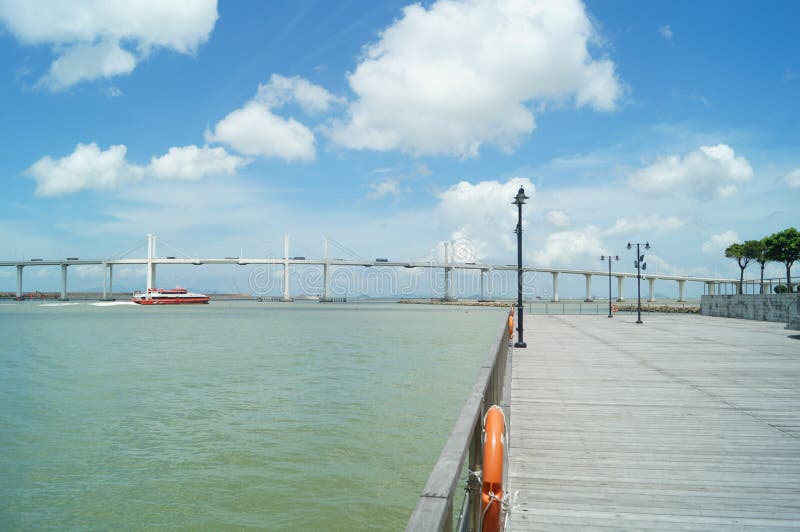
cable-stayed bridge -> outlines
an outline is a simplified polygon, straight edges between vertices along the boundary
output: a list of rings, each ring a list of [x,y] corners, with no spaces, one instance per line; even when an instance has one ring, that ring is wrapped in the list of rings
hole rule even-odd
[[[284,253],[282,258],[251,258],[241,257],[201,258],[168,256],[156,257],[156,237],[148,234],[147,257],[132,258],[82,259],[75,256],[62,259],[39,259],[0,261],[0,266],[16,267],[16,298],[21,300],[23,293],[23,272],[26,267],[61,266],[61,283],[60,300],[68,300],[67,282],[69,266],[98,265],[103,266],[103,299],[109,299],[113,290],[113,266],[118,265],[147,265],[147,288],[155,288],[158,265],[270,265],[282,267],[282,300],[292,301],[289,291],[289,270],[291,266],[315,265],[322,266],[324,280],[321,301],[331,301],[330,282],[331,267],[360,267],[417,268],[439,269],[444,271],[444,300],[454,300],[451,278],[454,270],[472,270],[480,273],[480,299],[487,299],[487,278],[493,271],[516,271],[518,266],[509,264],[491,264],[455,261],[451,246],[445,246],[445,259],[441,261],[402,261],[377,258],[373,260],[358,258],[348,259],[332,258],[328,257],[328,238],[325,242],[323,258],[290,257],[288,236],[284,237]],[[649,283],[648,301],[655,301],[655,281],[673,281],[678,283],[678,301],[685,301],[685,286],[687,282],[705,283],[709,294],[715,294],[716,286],[725,283],[739,283],[736,279],[670,275],[645,273],[641,277]],[[558,283],[560,275],[584,275],[586,284],[586,301],[592,301],[592,278],[596,276],[609,277],[608,271],[524,266],[522,271],[552,274],[552,301],[559,302]],[[619,272],[610,272],[611,277],[616,277],[618,286],[618,301],[624,301],[624,279],[637,277],[637,273]]]

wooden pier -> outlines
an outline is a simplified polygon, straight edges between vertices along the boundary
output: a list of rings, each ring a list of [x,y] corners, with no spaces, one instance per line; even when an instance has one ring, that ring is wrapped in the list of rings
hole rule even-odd
[[[509,483],[510,490],[520,490],[510,517],[510,530],[729,530],[800,529],[800,343],[783,324],[685,315],[646,315],[644,324],[634,324],[635,317],[623,315],[610,319],[604,316],[530,316],[525,319],[527,348],[513,350]]]

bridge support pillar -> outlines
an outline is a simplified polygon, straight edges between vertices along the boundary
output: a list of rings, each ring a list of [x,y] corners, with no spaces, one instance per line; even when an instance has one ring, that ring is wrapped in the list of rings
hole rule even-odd
[[[323,271],[323,293],[320,302],[331,302],[332,300],[330,294],[330,271],[328,259],[328,240],[326,237],[324,240],[324,246],[323,254],[324,258]]]
[[[452,267],[445,267],[444,292],[444,301],[453,301],[456,299],[452,294]]]
[[[323,266],[323,287],[322,302],[331,302],[330,291],[329,264],[326,262]]]
[[[479,298],[480,301],[485,301],[485,274],[488,270],[481,269],[479,272],[480,291]]]
[[[68,301],[67,294],[67,272],[68,264],[61,264],[61,291],[59,301]]]
[[[586,283],[586,287],[585,302],[592,302],[593,300],[591,292],[591,282],[592,274],[583,274],[585,275]]]
[[[647,301],[650,302],[654,302],[655,300],[655,292],[654,290],[655,278],[651,277],[649,279],[648,277],[649,287],[649,296]]]
[[[624,302],[625,300],[623,291],[624,285],[624,276],[617,276],[618,286],[618,296],[616,301],[619,302]]]
[[[156,287],[156,264],[151,261],[155,257],[156,241],[156,236],[148,233],[148,251],[147,274],[147,284],[146,288],[149,290]]]
[[[684,302],[685,300],[685,285],[686,281],[684,280],[678,280],[679,296],[677,301],[680,302]]]
[[[552,285],[553,287],[552,302],[559,302],[558,284],[559,272],[551,272],[552,276]]]
[[[17,301],[22,299],[22,283],[23,271],[24,265],[16,265],[17,273],[16,296]]]
[[[113,264],[109,264],[104,262],[103,265],[103,293],[101,301],[113,301]]]
[[[715,283],[713,282],[706,282],[706,283],[708,290],[708,295],[715,295]]]
[[[291,302],[292,300],[289,294],[289,236],[285,234],[284,239],[284,261],[283,268],[282,291],[282,295],[281,302]]]

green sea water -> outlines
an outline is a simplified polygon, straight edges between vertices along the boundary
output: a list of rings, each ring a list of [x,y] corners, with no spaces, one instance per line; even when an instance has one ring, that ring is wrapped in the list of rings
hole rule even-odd
[[[503,325],[506,311],[498,309],[390,304],[351,304],[218,302],[205,305],[175,307],[144,307],[132,305],[14,303],[0,305],[0,529],[230,529],[311,530],[402,529],[484,360]]]

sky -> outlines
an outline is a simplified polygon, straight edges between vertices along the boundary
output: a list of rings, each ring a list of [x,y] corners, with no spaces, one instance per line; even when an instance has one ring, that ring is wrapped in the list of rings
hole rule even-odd
[[[649,242],[648,272],[736,278],[739,266],[723,256],[727,245],[800,225],[800,51],[796,31],[800,5],[792,1],[689,2],[488,0],[406,2],[357,0],[276,2],[193,0],[112,1],[0,0],[0,181],[0,259],[144,256],[147,233],[158,235],[158,255],[282,257],[284,235],[290,235],[290,256],[321,257],[324,237],[332,239],[332,256],[418,260],[442,259],[445,242],[454,242],[458,260],[507,264],[515,262],[515,209],[510,203],[521,185],[530,197],[524,208],[524,263],[538,267],[604,269],[601,254],[619,254],[614,271],[632,271],[634,258],[626,242]],[[160,283],[219,290],[279,292],[279,271],[223,267],[161,267]],[[25,289],[56,289],[60,278],[58,267],[25,270]],[[71,289],[99,289],[103,279],[96,266],[70,269]],[[142,288],[144,269],[129,267],[115,270],[115,288]],[[527,279],[527,295],[547,295],[549,274]],[[561,279],[561,295],[583,294],[583,278]],[[0,268],[0,290],[14,290],[14,268]],[[293,289],[303,289],[315,272],[293,272]],[[395,273],[400,284],[428,274],[408,271]],[[432,292],[435,282],[428,277],[415,291]],[[770,264],[767,276],[785,275],[781,265]],[[670,295],[678,285],[666,282],[660,290]]]

